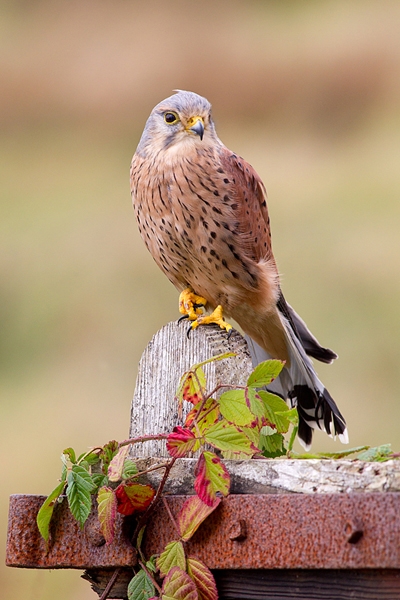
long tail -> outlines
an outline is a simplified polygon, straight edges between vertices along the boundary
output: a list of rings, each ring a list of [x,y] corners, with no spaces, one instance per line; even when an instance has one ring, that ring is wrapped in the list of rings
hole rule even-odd
[[[335,353],[328,349],[322,348],[316,339],[309,331],[304,322],[286,302],[282,295],[278,304],[279,316],[283,326],[289,351],[290,365],[282,371],[279,377],[267,388],[289,401],[292,407],[297,406],[299,417],[299,427],[298,434],[299,440],[307,451],[311,446],[313,431],[317,427],[323,430],[331,436],[338,436],[343,443],[348,443],[348,435],[345,421],[335,402],[318,377],[308,354],[324,362],[330,362],[337,357]],[[272,357],[251,338],[246,336],[253,362],[255,364]]]

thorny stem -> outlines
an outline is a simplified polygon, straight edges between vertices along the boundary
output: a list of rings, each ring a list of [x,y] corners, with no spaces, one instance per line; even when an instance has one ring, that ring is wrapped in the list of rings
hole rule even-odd
[[[173,524],[177,532],[179,537],[181,537],[181,533],[179,529],[178,525],[171,511],[167,501],[165,497],[163,497],[162,500],[164,505]]]
[[[84,454],[82,456],[78,461],[77,464],[80,464],[84,459],[85,461],[86,457],[93,453],[95,453],[98,451],[102,451],[103,449],[103,447],[98,447],[100,446],[92,448],[89,450]]]
[[[169,434],[159,434],[155,435],[146,435],[135,438],[131,438],[122,442],[120,442],[118,447],[120,448],[127,445],[132,444],[155,440],[160,440],[167,439]]]
[[[107,598],[109,593],[113,587],[116,582],[118,576],[121,571],[121,567],[118,567],[114,572],[109,581],[99,600],[106,600]]]
[[[176,458],[172,458],[169,463],[167,463],[165,467],[165,471],[162,479],[158,487],[155,495],[151,504],[142,515],[140,519],[139,519],[132,537],[133,544],[135,545],[138,534],[147,521],[149,516],[154,509],[159,499],[164,487],[170,472],[173,466],[177,459]]]
[[[152,582],[154,586],[160,594],[161,596],[161,588],[155,580],[154,578],[145,565],[141,560],[138,560],[138,563],[140,566],[145,572],[147,576]]]
[[[145,470],[141,471],[137,473],[128,479],[134,479],[146,474],[152,471],[159,470],[157,469],[165,468],[167,467],[169,463],[160,463],[162,464],[155,465]]]

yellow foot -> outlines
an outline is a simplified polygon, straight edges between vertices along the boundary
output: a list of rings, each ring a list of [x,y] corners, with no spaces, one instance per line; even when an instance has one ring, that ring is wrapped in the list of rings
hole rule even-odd
[[[191,324],[190,329],[194,329],[201,325],[213,324],[217,324],[220,328],[225,330],[230,333],[232,329],[232,326],[224,320],[223,313],[223,309],[221,305],[218,305],[215,309],[210,315],[206,316],[200,316],[195,320]]]
[[[186,288],[180,295],[179,300],[179,311],[184,316],[180,318],[188,317],[190,321],[195,321],[199,316],[203,314],[202,307],[206,306],[207,300],[202,297],[195,294],[190,288]]]

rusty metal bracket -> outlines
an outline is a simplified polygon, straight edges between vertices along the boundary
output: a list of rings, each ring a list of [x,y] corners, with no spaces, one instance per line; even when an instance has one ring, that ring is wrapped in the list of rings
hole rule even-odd
[[[400,493],[350,494],[303,495],[293,494],[232,495],[225,499],[218,508],[202,525],[187,545],[188,553],[195,555],[212,569],[400,569]],[[7,543],[6,564],[13,567],[91,569],[99,567],[129,567],[136,563],[136,553],[129,541],[131,519],[118,518],[115,540],[110,546],[105,545],[96,523],[97,519],[94,510],[82,532],[70,513],[65,502],[56,507],[49,549],[40,537],[35,521],[37,512],[45,498],[41,496],[18,496],[11,496]],[[162,550],[166,544],[178,536],[164,506],[160,502],[147,527],[144,552],[149,556]],[[168,496],[167,501],[172,513],[176,516],[187,496]]]
[[[16,567],[39,568],[72,568],[81,569],[126,566],[136,565],[136,552],[129,540],[132,520],[124,519],[121,515],[117,516],[116,534],[112,544],[106,545],[100,530],[96,513],[94,507],[82,531],[70,512],[66,501],[55,506],[48,549],[37,528],[36,519],[39,508],[45,500],[45,496],[29,495],[12,495],[10,499],[8,529],[6,553],[6,565]]]

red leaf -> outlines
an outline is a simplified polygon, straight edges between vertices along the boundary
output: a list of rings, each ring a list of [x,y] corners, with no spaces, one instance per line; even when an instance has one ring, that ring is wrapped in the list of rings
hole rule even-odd
[[[194,483],[194,487],[199,498],[209,506],[212,506],[216,498],[217,491],[226,496],[228,495],[230,486],[230,476],[225,466],[221,461],[213,452],[205,451],[199,457],[195,472],[196,478]]]
[[[173,431],[173,433],[169,434],[167,440],[167,449],[170,455],[175,458],[181,458],[185,456],[190,452],[196,450],[199,444],[193,432],[180,426],[176,426]]]
[[[103,487],[99,489],[97,498],[98,506],[98,517],[101,527],[102,532],[107,544],[109,544],[113,542],[115,531],[115,522],[117,510],[117,498],[114,490],[108,487]]]
[[[214,578],[210,570],[198,559],[191,557],[187,559],[187,572],[194,582],[197,588],[199,600],[218,600],[218,592]]]
[[[198,595],[196,586],[188,574],[178,567],[174,567],[169,572],[164,581],[162,588],[162,598],[166,600],[198,600]]]
[[[140,512],[145,510],[151,502],[155,494],[155,490],[149,485],[144,485],[137,483],[130,483],[126,484],[121,484],[116,488],[115,492],[118,502],[117,511],[122,514],[127,515],[131,515],[136,511]]]
[[[182,540],[186,542],[190,539],[201,524],[217,507],[221,501],[221,499],[217,497],[212,506],[206,504],[197,496],[192,496],[187,500],[186,500],[179,513],[177,521],[181,537]]]

